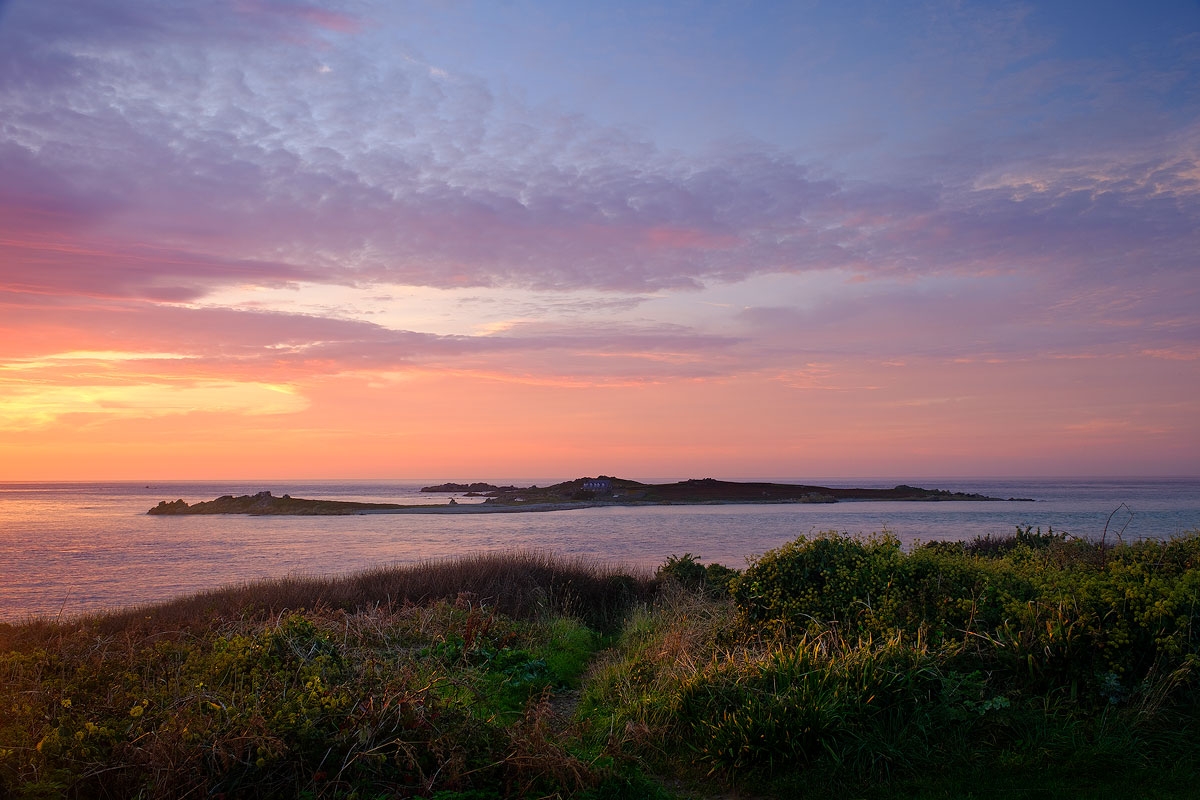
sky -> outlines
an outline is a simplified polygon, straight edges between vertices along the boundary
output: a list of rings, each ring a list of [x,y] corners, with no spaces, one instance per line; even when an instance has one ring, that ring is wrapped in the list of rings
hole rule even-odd
[[[0,480],[575,477],[604,474],[640,479],[866,476],[1133,476],[1200,475],[1200,2],[880,2],[876,0],[562,3],[536,0],[0,0]]]

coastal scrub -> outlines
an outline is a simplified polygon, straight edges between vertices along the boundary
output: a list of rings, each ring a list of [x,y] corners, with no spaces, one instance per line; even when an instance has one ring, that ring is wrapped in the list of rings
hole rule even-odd
[[[640,731],[637,743],[653,768],[681,779],[731,784],[771,796],[827,796],[831,786],[856,796],[1007,797],[1027,787],[1060,784],[1056,797],[1132,796],[1191,797],[1191,771],[1200,765],[1197,718],[1200,692],[1200,535],[1110,546],[1022,529],[1009,539],[919,546],[906,553],[892,536],[861,538],[835,534],[801,538],[763,556],[732,580],[731,596],[716,598],[699,583],[704,568],[688,556],[669,561],[660,572],[681,576],[649,608],[634,615],[615,651],[599,661],[587,685],[583,706],[615,728]]]
[[[653,578],[533,553],[478,556],[336,578],[291,578],[210,592],[164,604],[68,621],[0,625],[0,797],[432,797],[438,800],[703,798],[729,791],[763,797],[1006,798],[1017,796],[1191,798],[1200,751],[1200,534],[1110,546],[1022,528],[1012,537],[901,548],[893,537],[805,536],[759,558],[740,572],[687,555],[669,557]]]

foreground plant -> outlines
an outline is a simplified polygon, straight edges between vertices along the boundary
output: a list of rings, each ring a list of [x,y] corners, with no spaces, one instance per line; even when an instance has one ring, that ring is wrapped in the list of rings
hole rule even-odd
[[[615,653],[596,665],[583,702],[591,714],[607,715],[610,727],[639,734],[629,745],[658,770],[746,786],[781,796],[827,796],[832,786],[856,794],[918,796],[937,774],[930,796],[983,797],[991,786],[1038,786],[1057,776],[1063,796],[1101,796],[1103,787],[1158,786],[1160,797],[1190,796],[1189,769],[1200,766],[1196,724],[1200,683],[1200,536],[1098,549],[1095,545],[1024,531],[1011,543],[937,545],[904,552],[892,537],[862,539],[833,535],[802,539],[765,555],[734,580],[731,597],[715,598],[695,580],[703,569],[686,557],[667,563],[701,588],[687,592],[683,580],[631,620]],[[1163,773],[1162,763],[1185,765],[1174,773]]]
[[[475,592],[461,592],[452,600],[376,602],[350,611],[319,604],[306,610],[266,614],[259,604],[227,619],[148,608],[146,614],[91,618],[64,625],[39,624],[4,629],[8,640],[0,662],[0,797],[385,797],[500,798],[559,791],[579,795],[626,779],[592,759],[584,760],[569,750],[569,721],[550,700],[575,686],[601,638],[579,619],[610,607],[611,595],[577,617],[590,582],[601,585],[611,579],[601,571],[533,559],[532,567],[550,567],[549,579],[524,589],[542,600],[506,596],[500,604]],[[532,563],[521,555],[477,560],[465,585],[487,589],[500,572],[528,574]],[[497,611],[502,604],[528,610],[524,619]],[[309,588],[328,597],[328,585],[316,579]],[[267,584],[256,600],[271,602],[273,584]],[[181,623],[178,628],[152,624],[165,618]],[[513,594],[523,589],[515,578],[507,584]]]
[[[1191,797],[1200,763],[1200,536],[1106,547],[1023,530],[1012,539],[929,545],[905,552],[894,539],[829,535],[792,542],[737,573],[687,554],[669,559],[652,580],[526,554],[478,557],[336,579],[293,579],[225,590],[160,606],[61,624],[42,622],[0,628],[0,797],[429,797],[444,800],[667,798],[655,775],[682,782],[686,799],[736,787],[778,797],[1004,798],[1038,792],[1072,798],[1103,796]]]

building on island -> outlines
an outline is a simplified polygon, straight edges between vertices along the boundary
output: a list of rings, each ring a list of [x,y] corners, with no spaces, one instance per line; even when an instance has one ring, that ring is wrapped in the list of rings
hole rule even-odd
[[[609,494],[612,490],[612,483],[611,479],[601,477],[594,479],[585,479],[582,485],[582,490],[592,492],[598,494]]]

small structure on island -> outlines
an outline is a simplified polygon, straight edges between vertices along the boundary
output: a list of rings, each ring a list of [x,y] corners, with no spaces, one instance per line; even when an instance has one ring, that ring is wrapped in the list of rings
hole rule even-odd
[[[607,494],[612,492],[612,479],[603,476],[595,479],[590,478],[585,479],[581,487],[583,491],[591,492],[595,494]]]

